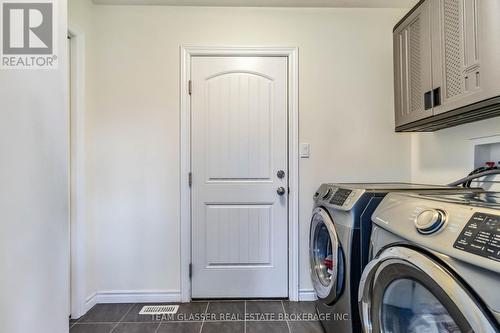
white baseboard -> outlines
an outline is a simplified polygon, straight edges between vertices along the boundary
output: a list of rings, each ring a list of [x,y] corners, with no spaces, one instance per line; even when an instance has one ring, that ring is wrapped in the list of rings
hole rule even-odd
[[[101,291],[93,293],[87,298],[84,309],[84,313],[82,315],[89,311],[94,305],[101,303],[157,303],[161,302],[170,303],[181,303],[181,292],[178,290],[110,290],[108,291]],[[315,291],[312,289],[301,289],[299,292],[299,301],[313,301],[317,300]]]
[[[94,293],[87,297],[84,307],[83,311],[77,318],[78,318],[86,314],[91,308],[97,304],[97,294],[95,291]],[[76,318],[72,318],[75,319],[77,319]]]
[[[107,291],[99,291],[94,293],[87,298],[85,308],[85,313],[95,305],[101,303],[158,303],[162,302],[169,303],[181,302],[181,294],[179,290],[111,290]]]
[[[303,289],[299,290],[299,301],[313,301],[317,300],[316,294],[314,290],[312,289]]]

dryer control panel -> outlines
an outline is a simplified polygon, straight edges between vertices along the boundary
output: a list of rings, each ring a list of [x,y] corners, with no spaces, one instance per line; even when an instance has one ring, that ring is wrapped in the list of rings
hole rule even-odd
[[[343,206],[346,202],[350,198],[353,191],[349,189],[338,188],[333,195],[330,200],[329,203],[337,206]]]
[[[476,212],[470,219],[454,243],[454,247],[461,250],[495,260],[500,262],[500,216]]]
[[[315,194],[313,198],[315,201],[323,204],[327,206],[332,206],[336,209],[347,211],[351,209],[356,201],[359,197],[364,191],[362,190],[351,189],[337,186],[333,184],[322,184]]]

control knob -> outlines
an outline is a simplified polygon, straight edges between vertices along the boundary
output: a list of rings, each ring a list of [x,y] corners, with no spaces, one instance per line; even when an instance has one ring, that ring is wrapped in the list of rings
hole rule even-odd
[[[419,233],[424,234],[432,234],[438,231],[445,225],[446,221],[446,214],[444,211],[437,209],[426,209],[421,212],[415,219],[415,225]]]
[[[322,197],[323,199],[327,199],[331,193],[332,191],[332,189],[331,188],[327,188],[327,189],[324,193]]]

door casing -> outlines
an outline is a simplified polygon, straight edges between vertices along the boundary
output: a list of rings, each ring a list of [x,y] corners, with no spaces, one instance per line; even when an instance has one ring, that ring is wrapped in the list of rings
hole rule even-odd
[[[71,43],[71,77],[68,83],[70,87],[68,99],[70,103],[70,124],[69,122],[70,144],[68,150],[70,174],[69,190],[70,202],[70,214],[69,218],[70,228],[69,242],[70,246],[69,258],[70,262],[70,270],[69,274],[70,284],[70,314],[72,318],[80,318],[94,305],[87,302],[86,288],[87,284],[85,279],[86,263],[85,242],[86,236],[85,209],[85,186],[86,182],[85,167],[85,100],[86,93],[85,88],[85,32],[80,28],[72,24],[68,28],[68,35],[71,39],[68,43]]]
[[[191,189],[189,185],[189,174],[191,170],[191,110],[189,90],[189,82],[191,75],[191,61],[193,56],[253,56],[286,57],[288,61],[288,169],[289,175],[288,220],[288,245],[289,249],[288,266],[288,272],[289,300],[298,302],[299,296],[299,257],[298,190],[299,139],[298,124],[298,47],[250,47],[198,46],[180,46],[181,63],[180,82],[180,182],[181,198],[180,203],[181,259],[180,275],[181,289],[181,302],[187,302],[191,301],[191,281],[190,274],[191,252]]]

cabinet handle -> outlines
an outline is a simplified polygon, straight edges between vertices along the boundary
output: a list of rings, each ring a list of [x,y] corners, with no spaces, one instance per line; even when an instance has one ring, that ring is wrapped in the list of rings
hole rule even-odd
[[[440,87],[433,89],[433,106],[440,106],[441,104],[441,89]]]
[[[424,94],[424,106],[425,110],[427,110],[432,109],[433,105],[432,91],[429,91]]]

